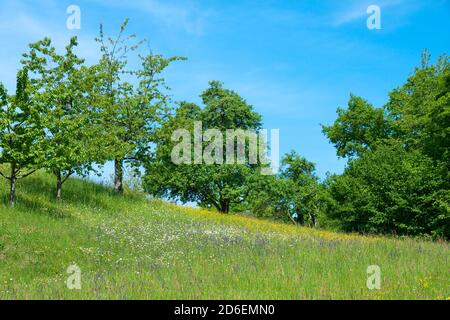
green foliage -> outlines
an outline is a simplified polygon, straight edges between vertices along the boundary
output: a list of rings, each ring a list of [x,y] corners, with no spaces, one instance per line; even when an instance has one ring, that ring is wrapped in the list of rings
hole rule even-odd
[[[296,223],[305,224],[315,227],[318,223],[317,219],[326,204],[326,198],[327,192],[319,182],[318,178],[315,173],[315,165],[299,155],[294,150],[284,156],[282,160],[282,166],[279,174],[275,176],[260,176],[253,179],[249,188],[250,190],[248,199],[250,211],[258,216],[269,217],[286,221],[292,221]]]
[[[330,183],[330,191],[335,202],[328,210],[331,217],[338,220],[344,230],[351,231],[405,235],[428,235],[450,237],[449,182],[443,178],[442,171],[446,169],[443,164],[437,165],[428,157],[417,151],[407,151],[399,142],[386,142],[376,147],[376,151],[366,151],[361,157],[350,162],[343,175],[332,177]]]
[[[210,87],[200,95],[205,106],[200,119],[203,123],[205,128],[215,128],[221,130],[221,131],[229,129],[251,129],[256,130],[260,128],[262,119],[260,115],[254,111],[250,105],[234,91],[223,88],[222,83],[218,81],[209,81]]]
[[[289,180],[282,179],[277,175],[254,175],[248,180],[249,188],[248,186],[249,191],[245,202],[238,211],[249,212],[257,217],[271,219],[279,221],[297,223],[294,218],[293,205],[294,199],[293,194],[290,189],[292,185]]]
[[[332,176],[326,184],[333,198],[328,207],[327,214],[345,230],[377,233],[375,232],[415,235],[426,235],[449,238],[450,162],[450,65],[448,57],[444,55],[434,64],[430,64],[428,54],[424,51],[421,68],[416,68],[405,84],[389,93],[389,100],[383,109],[375,109],[361,98],[351,97],[348,110],[338,109],[338,118],[332,126],[324,127],[324,132],[336,147],[338,155],[353,158],[342,176]]]
[[[0,175],[10,181],[10,193],[9,202],[10,206],[14,206],[15,200],[15,184],[17,179],[23,178],[33,173],[36,169],[40,167],[44,158],[44,150],[43,146],[44,134],[44,130],[41,117],[41,108],[35,101],[35,96],[39,94],[32,85],[28,75],[27,69],[23,69],[18,72],[17,77],[16,94],[12,96],[8,96],[6,89],[0,83],[0,164],[9,164],[9,173],[0,170]]]
[[[324,133],[337,149],[338,156],[348,158],[347,167],[342,175],[333,175],[321,183],[315,173],[315,165],[294,152],[285,155],[279,173],[272,176],[261,175],[261,169],[267,169],[268,164],[250,160],[251,155],[261,158],[263,144],[257,136],[261,129],[262,117],[237,93],[224,87],[220,81],[211,81],[209,87],[201,95],[204,108],[183,101],[175,111],[172,107],[163,73],[172,62],[185,59],[178,56],[167,58],[153,52],[143,55],[136,52],[143,42],[135,40],[135,35],[125,35],[129,20],[125,20],[116,38],[106,38],[101,25],[97,41],[100,46],[101,57],[98,63],[89,67],[75,54],[77,39],[72,37],[63,54],[58,53],[49,38],[30,44],[30,51],[23,55],[22,67],[17,76],[16,95],[9,95],[0,82],[0,175],[10,181],[9,204],[15,205],[16,180],[28,176],[42,167],[56,175],[57,197],[61,196],[62,184],[73,174],[83,175],[93,170],[94,165],[115,160],[115,192],[123,193],[123,173],[125,164],[137,172],[145,168],[143,189],[152,195],[187,202],[195,202],[204,208],[214,208],[221,212],[249,212],[257,216],[315,226],[336,225],[347,231],[440,237],[450,238],[450,60],[445,54],[432,65],[428,54],[424,51],[421,67],[416,69],[407,82],[390,93],[389,100],[383,108],[376,108],[361,97],[350,95],[347,109],[337,108],[338,117],[332,125],[322,127]],[[141,62],[136,70],[128,67],[128,56],[133,53]],[[178,153],[182,160],[177,164],[173,157]],[[184,129],[183,134],[173,138],[178,129]]]
[[[50,39],[46,38],[30,45],[30,52],[23,55],[22,64],[29,70],[33,85],[38,92],[35,103],[40,105],[41,122],[45,129],[45,161],[42,165],[55,175],[57,179],[57,198],[61,197],[62,184],[73,174],[83,175],[91,171],[94,162],[100,163],[104,161],[105,155],[101,147],[102,137],[95,111],[97,93],[95,91],[99,86],[99,79],[95,66],[88,68],[83,65],[84,60],[76,56],[74,50],[77,45],[77,40],[74,36],[66,47],[65,55],[58,54],[52,44]]]
[[[164,58],[162,55],[150,53],[146,55],[137,55],[141,63],[139,70],[129,70],[127,66],[129,54],[137,50],[144,41],[134,42],[135,35],[124,35],[128,23],[128,19],[122,24],[117,38],[105,38],[101,26],[100,35],[96,40],[100,43],[100,48],[102,55],[99,64],[102,80],[101,93],[102,97],[101,110],[102,124],[107,134],[104,140],[104,144],[109,151],[109,159],[115,161],[115,191],[121,193],[123,189],[123,166],[127,162],[136,167],[140,166],[143,160],[151,155],[151,146],[155,138],[155,130],[165,118],[168,112],[169,96],[163,92],[168,89],[161,74],[173,61],[185,59],[181,57]]]
[[[151,194],[180,200],[184,202],[197,202],[200,206],[209,208],[213,207],[222,212],[234,211],[233,208],[243,202],[248,192],[248,180],[252,175],[260,174],[260,166],[256,164],[250,164],[247,156],[244,163],[226,164],[225,150],[227,146],[224,138],[223,145],[222,154],[214,154],[213,157],[220,158],[220,163],[216,162],[212,164],[201,163],[185,164],[174,164],[171,159],[171,153],[176,144],[172,139],[173,132],[178,129],[186,129],[189,133],[190,142],[195,142],[194,128],[196,120],[202,123],[202,131],[209,129],[218,129],[223,136],[228,129],[251,129],[256,132],[261,126],[261,117],[236,92],[223,88],[221,82],[211,81],[208,89],[203,92],[201,96],[205,105],[204,109],[189,103],[183,103],[162,127],[159,133],[158,147],[155,158],[145,165],[146,173],[144,180],[144,189]],[[201,153],[210,144],[205,141],[200,141]],[[194,153],[189,142],[189,153],[187,157],[192,160]],[[247,152],[248,145],[246,140],[245,147]],[[237,149],[237,144],[233,147]]]
[[[386,105],[386,109],[390,118],[393,120],[394,137],[400,139],[410,148],[418,149],[436,160],[443,160],[450,164],[450,67],[450,62],[448,56],[442,55],[435,64],[430,64],[428,54],[424,52],[422,64],[422,68],[416,68],[415,72],[410,76],[405,84],[391,92],[389,101]]]
[[[338,156],[352,158],[358,156],[366,150],[370,149],[376,141],[387,137],[390,130],[389,122],[385,119],[383,109],[375,109],[372,105],[362,98],[351,94],[347,110],[339,108],[337,110],[338,117],[332,126],[322,126],[323,132],[334,145],[336,147]]]
[[[0,148],[1,150],[0,163],[15,163],[18,170],[22,171],[28,167],[33,168],[42,159],[41,146],[43,134],[43,128],[41,122],[40,106],[35,103],[34,98],[36,94],[28,76],[27,69],[21,69],[17,75],[16,95],[8,96],[6,90],[3,85],[0,85],[0,101],[1,105],[0,112],[0,118],[1,124],[0,129]]]
[[[281,177],[287,180],[290,186],[287,191],[286,198],[292,197],[293,201],[292,208],[297,221],[303,224],[307,223],[314,227],[317,225],[317,218],[321,211],[324,204],[326,193],[319,181],[319,180],[315,173],[315,165],[293,151],[285,156],[282,161]]]

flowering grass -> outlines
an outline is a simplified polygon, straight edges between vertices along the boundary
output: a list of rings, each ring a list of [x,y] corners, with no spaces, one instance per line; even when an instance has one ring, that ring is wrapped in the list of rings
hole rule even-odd
[[[448,243],[343,234],[260,220],[240,215],[225,215],[206,210],[186,208],[159,201],[148,201],[143,194],[128,192],[123,196],[114,196],[103,186],[75,179],[69,180],[64,187],[64,200],[60,203],[55,202],[51,193],[54,182],[51,176],[39,173],[20,182],[18,189],[18,203],[14,209],[6,207],[7,187],[5,182],[0,183],[0,299],[450,299],[450,255]],[[378,265],[381,269],[381,289],[369,290],[366,285],[367,277],[366,269],[370,265]],[[81,269],[81,290],[69,290],[66,284],[68,267],[74,263]]]

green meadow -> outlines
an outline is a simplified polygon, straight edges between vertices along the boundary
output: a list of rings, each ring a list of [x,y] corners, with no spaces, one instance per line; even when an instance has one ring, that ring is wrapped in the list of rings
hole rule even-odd
[[[450,299],[450,252],[448,242],[429,242],[406,238],[399,239],[335,233],[257,219],[242,215],[221,214],[211,211],[178,206],[160,201],[149,201],[144,195],[128,190],[124,196],[117,196],[101,185],[77,179],[69,180],[65,186],[63,200],[57,203],[50,191],[54,186],[53,178],[45,173],[39,173],[22,180],[18,186],[18,199],[14,210],[7,207],[7,180],[0,183],[1,204],[0,209],[0,299]],[[379,265],[381,272],[381,288],[372,290],[367,289],[368,265]],[[81,289],[68,289],[66,282],[69,276],[67,268],[76,264],[81,270]]]

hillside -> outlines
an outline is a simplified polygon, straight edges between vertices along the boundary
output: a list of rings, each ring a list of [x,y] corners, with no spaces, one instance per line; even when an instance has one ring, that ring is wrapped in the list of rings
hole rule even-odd
[[[448,243],[436,243],[341,234],[258,220],[243,216],[222,214],[177,206],[158,201],[147,201],[143,195],[128,193],[123,197],[114,196],[102,186],[72,178],[64,187],[63,202],[56,204],[48,190],[53,190],[54,179],[40,172],[20,182],[18,186],[18,203],[13,210],[6,207],[7,187],[4,178],[0,185],[0,299],[33,298],[56,299],[80,298],[135,299],[332,299],[381,299],[450,299],[450,255]],[[75,263],[81,270],[82,290],[69,290],[66,285],[67,267]],[[380,265],[382,281],[380,290],[368,290],[366,286],[367,275],[366,270],[369,265]]]

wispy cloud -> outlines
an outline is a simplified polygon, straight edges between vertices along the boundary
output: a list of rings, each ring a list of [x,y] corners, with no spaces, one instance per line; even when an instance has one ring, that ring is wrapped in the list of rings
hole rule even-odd
[[[200,35],[204,34],[206,29],[206,23],[207,19],[214,11],[201,8],[197,3],[190,1],[180,1],[170,2],[159,0],[143,0],[133,1],[111,0],[97,0],[96,2],[102,5],[128,9],[147,13],[154,19],[161,22],[168,27],[180,28],[189,34]]]
[[[66,12],[59,7],[55,7],[53,2],[46,1],[45,10],[36,11],[29,3],[22,1],[17,1],[5,0],[0,3],[0,46],[2,49],[0,52],[0,79],[8,88],[13,89],[15,82],[15,75],[20,66],[20,54],[28,50],[28,44],[39,40],[47,36],[51,38],[54,46],[59,50],[63,50],[72,36],[77,35],[79,40],[79,44],[77,52],[80,56],[86,59],[88,63],[94,62],[98,57],[99,53],[94,40],[95,35],[85,30],[78,32],[72,30],[68,30],[65,25],[65,19]]]
[[[368,16],[366,11],[369,5],[374,5],[380,6],[381,10],[389,8],[397,8],[397,13],[402,14],[406,12],[410,12],[418,8],[419,3],[413,0],[373,0],[369,1],[365,0],[363,1],[357,1],[357,3],[353,3],[344,9],[339,11],[334,16],[331,24],[336,27],[347,24],[352,23],[359,20],[364,19]]]

